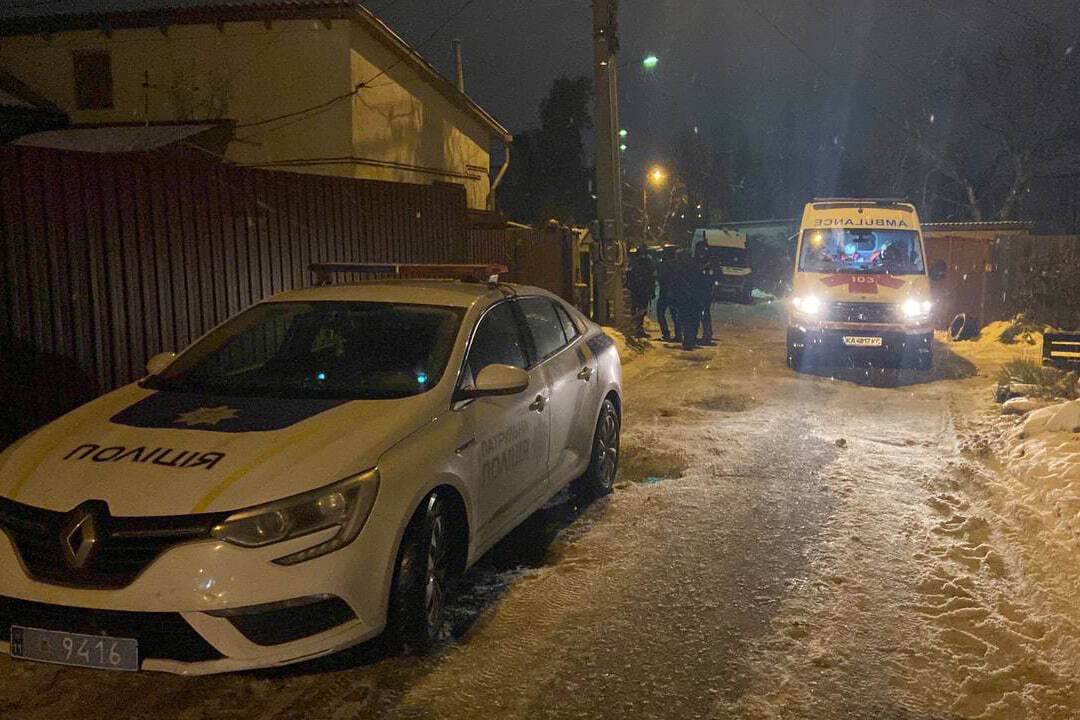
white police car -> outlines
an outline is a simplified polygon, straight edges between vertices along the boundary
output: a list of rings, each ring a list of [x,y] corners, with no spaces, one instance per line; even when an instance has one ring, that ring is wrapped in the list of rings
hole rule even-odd
[[[334,652],[384,633],[423,649],[437,638],[443,623],[447,583],[570,481],[581,476],[594,493],[610,492],[618,462],[622,373],[616,349],[600,328],[554,295],[534,288],[487,282],[417,279],[322,286],[282,294],[254,306],[213,330],[179,355],[151,359],[148,377],[91,402],[31,434],[0,454],[0,649],[26,659],[103,668],[200,674],[285,664]]]

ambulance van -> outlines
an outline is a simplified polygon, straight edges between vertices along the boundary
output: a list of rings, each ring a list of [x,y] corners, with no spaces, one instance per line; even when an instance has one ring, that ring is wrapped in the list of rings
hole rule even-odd
[[[798,235],[787,338],[787,364],[796,371],[810,365],[875,365],[885,367],[931,370],[933,341],[931,281],[943,278],[947,267],[942,260],[929,267],[917,212],[913,205],[899,199],[818,199],[806,205]]]

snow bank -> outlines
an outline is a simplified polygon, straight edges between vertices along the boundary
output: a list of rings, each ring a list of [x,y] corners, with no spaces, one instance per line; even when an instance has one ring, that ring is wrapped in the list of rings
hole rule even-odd
[[[950,351],[979,366],[981,370],[986,371],[1015,360],[1028,360],[1041,364],[1042,333],[1023,333],[1017,336],[1013,343],[1004,343],[1001,336],[1015,324],[1013,320],[993,322],[983,327],[978,337],[972,340],[952,341],[947,332],[939,331],[934,334],[938,342],[948,347]]]
[[[1004,414],[1017,415],[1023,415],[1046,407],[1051,401],[1023,396],[1011,398],[1002,404],[1002,411]]]
[[[1040,512],[1052,512],[1052,517],[1047,518],[1049,524],[1060,536],[1080,543],[1080,400],[1057,404],[1032,411],[1007,438],[1005,459],[1009,469],[1026,485],[1028,492],[1020,501],[1026,506]]]
[[[1057,432],[1080,433],[1080,399],[1047,407],[1031,413],[1024,423],[1021,430],[1022,434],[1028,437],[1040,434]]]
[[[621,361],[624,365],[642,354],[643,350],[639,343],[631,343],[621,331],[612,326],[602,326],[602,330],[613,340],[619,355]]]

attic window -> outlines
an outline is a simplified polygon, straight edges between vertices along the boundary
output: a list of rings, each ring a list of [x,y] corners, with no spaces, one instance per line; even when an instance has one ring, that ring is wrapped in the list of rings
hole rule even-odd
[[[75,92],[77,109],[83,110],[96,109],[109,109],[113,107],[113,84],[110,54],[105,50],[84,50],[74,52],[73,57]]]

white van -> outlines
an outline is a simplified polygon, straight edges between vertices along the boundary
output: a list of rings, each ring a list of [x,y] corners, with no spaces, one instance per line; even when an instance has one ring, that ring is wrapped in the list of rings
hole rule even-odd
[[[746,304],[751,303],[754,281],[751,260],[745,233],[727,229],[701,228],[694,231],[693,248],[695,256],[704,251],[707,256],[715,278],[713,297],[717,300],[732,300]]]
[[[798,236],[787,337],[787,363],[797,371],[807,364],[863,363],[928,370],[932,367],[931,281],[944,277],[946,269],[943,261],[928,269],[919,218],[914,205],[901,200],[855,199],[819,199],[806,204]]]

